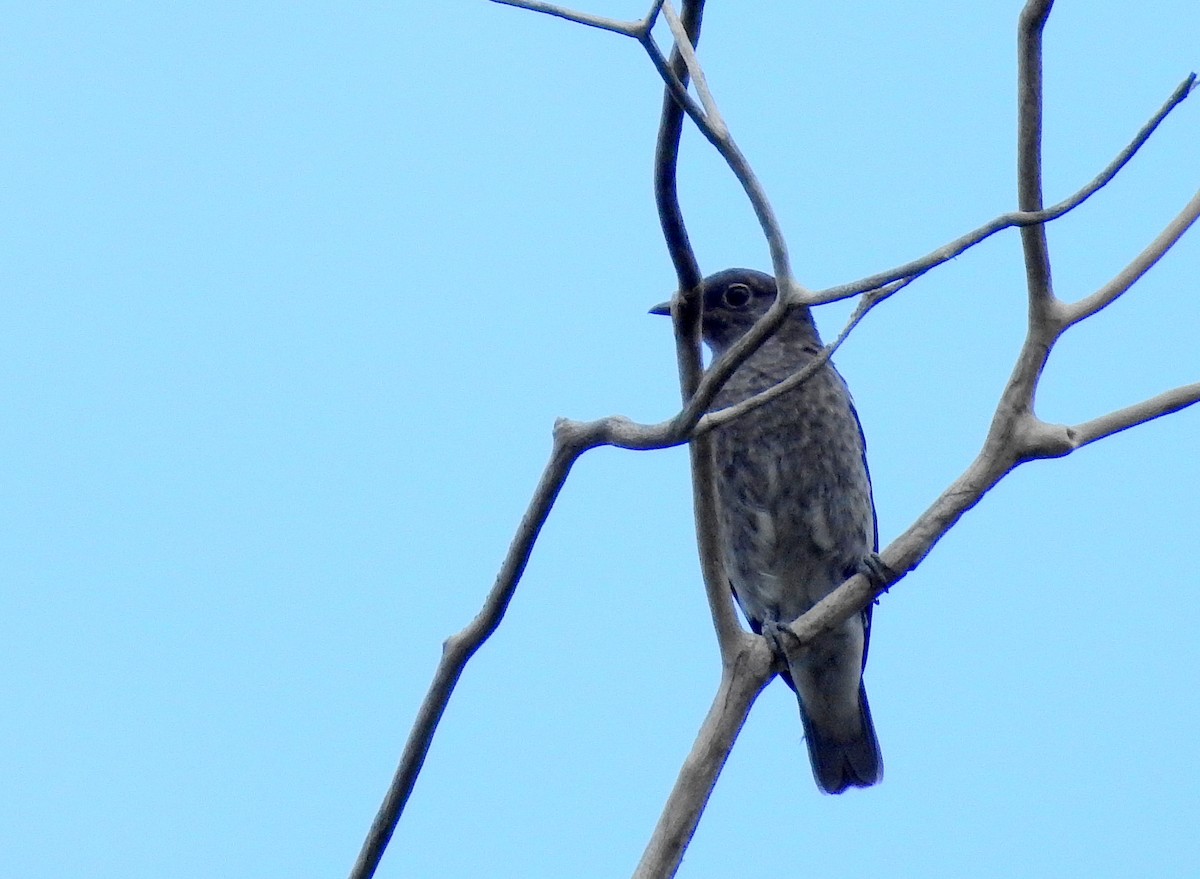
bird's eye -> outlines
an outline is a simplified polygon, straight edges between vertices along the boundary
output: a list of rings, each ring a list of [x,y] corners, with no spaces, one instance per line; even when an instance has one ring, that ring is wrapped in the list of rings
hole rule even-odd
[[[730,285],[725,291],[723,295],[723,301],[726,306],[735,309],[740,309],[746,306],[751,297],[751,293],[750,289],[747,285],[738,283]]]

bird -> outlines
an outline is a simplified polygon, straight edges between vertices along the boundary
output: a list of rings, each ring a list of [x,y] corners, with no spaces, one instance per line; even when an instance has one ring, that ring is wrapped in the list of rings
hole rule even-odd
[[[733,594],[753,632],[771,638],[877,556],[878,530],[862,428],[846,382],[828,360],[803,383],[712,431],[720,543]],[[872,621],[871,604],[789,661],[781,675],[796,694],[813,775],[818,788],[829,795],[873,785],[882,780],[883,763],[863,681]],[[709,411],[724,409],[776,385],[817,358],[823,346],[808,307],[793,307],[778,330],[738,367],[714,399]],[[774,276],[750,269],[732,268],[706,277],[701,284],[701,335],[715,359],[729,350],[771,306],[778,294]],[[650,313],[670,315],[669,302],[652,308]]]

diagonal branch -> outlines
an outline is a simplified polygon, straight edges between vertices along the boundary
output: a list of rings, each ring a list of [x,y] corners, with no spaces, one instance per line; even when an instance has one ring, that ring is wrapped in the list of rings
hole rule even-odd
[[[1186,99],[1195,88],[1197,77],[1193,72],[1182,82],[1158,111],[1139,131],[1129,144],[1090,182],[1072,195],[1047,209],[1033,212],[1017,211],[1003,214],[920,258],[892,269],[846,284],[835,286],[819,292],[809,304],[819,304],[841,300],[877,288],[901,278],[919,274],[955,258],[998,232],[1010,228],[1044,223],[1059,218],[1080,205],[1110,182],[1148,140],[1168,114]]]
[[[626,22],[574,11],[564,7],[538,0],[491,0],[493,2],[542,13],[587,26],[639,39],[647,26],[646,21]],[[654,15],[662,4],[660,2],[655,4]]]
[[[599,444],[635,449],[661,448],[691,440],[701,558],[722,650],[723,674],[718,696],[684,768],[637,875],[646,878],[674,874],[726,757],[752,703],[774,672],[765,642],[742,631],[734,615],[716,548],[710,456],[703,433],[786,391],[782,384],[736,407],[708,415],[704,412],[729,373],[781,324],[788,308],[868,293],[842,334],[827,350],[832,352],[869,309],[922,274],[1004,228],[1022,226],[1032,300],[1050,300],[1049,266],[1042,224],[1070,211],[1112,179],[1174,107],[1190,94],[1197,78],[1192,74],[1117,159],[1086,187],[1054,207],[1040,211],[1040,37],[1053,0],[1029,0],[1022,16],[1022,162],[1020,207],[919,260],[861,281],[813,294],[793,281],[780,228],[764,191],[722,123],[707,88],[699,89],[703,108],[686,93],[690,69],[701,71],[695,54],[704,0],[685,0],[671,63],[666,63],[649,33],[660,10],[675,18],[664,0],[655,0],[644,21],[629,23],[575,12],[536,0],[493,0],[636,38],[646,49],[668,88],[656,157],[656,189],[665,233],[681,282],[676,323],[682,381],[687,406],[672,420],[648,427],[618,416],[589,422],[557,421],[553,451],[480,614],[464,630],[448,639],[391,784],[350,877],[364,879],[373,875],[417,778],[451,694],[467,662],[500,623],[522,575],[537,538],[576,459]],[[1104,437],[1200,401],[1200,383],[1185,386],[1071,428],[1043,423],[1032,414],[1032,395],[1051,346],[1066,327],[1091,315],[1121,295],[1174,244],[1200,213],[1200,195],[1115,279],[1087,299],[1031,319],[1029,333],[977,460],[882,554],[890,573],[882,582],[855,575],[791,625],[794,633],[805,643],[832,629],[916,567],[948,529],[1007,473],[1026,460],[1062,455]],[[696,290],[701,276],[679,210],[675,180],[682,115],[686,112],[718,150],[745,189],[767,238],[780,291],[777,304],[738,345],[700,378]]]
[[[919,565],[937,543],[957,522],[965,512],[979,502],[986,493],[1016,465],[1014,460],[981,452],[969,467],[918,518],[912,525],[881,552],[880,556],[889,573],[885,580],[873,581],[860,573],[848,579],[788,627],[799,640],[806,644],[833,631],[845,621],[868,605]]]
[[[1010,227],[1024,227],[1057,219],[1077,207],[1113,179],[1149,138],[1169,113],[1191,94],[1196,82],[1196,74],[1191,74],[1176,88],[1168,99],[1122,151],[1090,182],[1071,196],[1045,210],[1012,212],[1002,215],[919,259],[853,283],[829,288],[818,293],[803,293],[792,304],[818,304],[835,301],[886,287],[899,281],[913,280],[929,270],[954,258],[996,233]],[[785,318],[782,311],[773,308],[721,358],[705,373],[682,411],[664,425],[662,439],[673,444],[688,433],[704,416],[716,395],[739,365],[776,331]]]
[[[827,362],[871,309],[913,281],[916,277],[903,279],[865,295],[843,329],[832,343],[825,345],[818,353],[816,357],[795,373],[777,384],[734,405],[703,415],[692,430],[693,437],[703,435],[732,421],[789,391],[806,381]]]
[[[634,874],[634,879],[659,879],[675,875],[723,766],[756,698],[774,675],[773,657],[764,639],[740,630],[736,646],[725,663],[721,681],[709,712],[685,761],[642,858]]]
[[[1091,316],[1109,305],[1131,288],[1182,236],[1200,215],[1200,192],[1199,190],[1182,210],[1143,251],[1111,280],[1093,294],[1073,304],[1061,306],[1060,310],[1065,329]]]
[[[500,624],[527,564],[535,542],[575,462],[584,449],[572,443],[565,432],[556,431],[555,445],[493,586],[477,616],[461,632],[448,638],[443,647],[443,654],[417,716],[391,783],[350,874],[350,879],[369,879],[374,875],[420,772],[440,720],[455,686],[468,661]]]
[[[1144,401],[1072,427],[1045,425],[1038,422],[1025,425],[999,454],[989,452],[987,443],[975,460],[908,529],[893,541],[880,555],[891,573],[883,582],[873,582],[861,574],[854,575],[788,627],[804,644],[830,633],[918,566],[944,534],[996,484],[1024,461],[1062,456],[1113,434],[1183,409],[1200,401],[1200,383],[1192,383],[1169,391]]]
[[[669,65],[648,33],[641,41],[675,102],[692,120],[721,156],[743,188],[759,221],[771,255],[772,268],[780,294],[773,305],[750,332],[702,375],[695,393],[688,395],[684,411],[678,416],[675,430],[690,430],[737,367],[780,327],[789,308],[812,293],[796,282],[792,274],[786,243],[780,225],[763,187],[725,125],[704,80],[694,49],[698,36],[690,36],[686,23],[689,13],[702,17],[703,0],[684,2],[684,21],[671,24],[676,46]],[[662,150],[667,118],[664,108],[664,123],[660,130],[656,192],[665,236],[676,262],[682,300],[675,307],[677,344],[681,338],[680,321],[686,326],[699,321],[698,304],[695,300],[699,275],[693,279],[689,271],[696,263],[683,267],[674,252],[683,225],[675,190],[675,164],[678,154],[678,134],[674,132],[674,151],[667,157]],[[697,89],[705,106],[701,106],[686,92],[689,71],[698,75]],[[663,173],[669,173],[672,216],[663,213]],[[663,11],[671,23],[673,10],[667,2]],[[662,161],[669,158],[671,162],[669,172],[662,171]]]
[[[1067,429],[1076,449],[1124,430],[1175,412],[1192,405],[1200,401],[1200,383],[1192,383],[1160,394],[1141,402],[1088,421]]]
[[[784,294],[781,298],[809,295],[809,291],[800,286],[792,276],[786,243],[776,216],[764,189],[746,158],[722,123],[720,130],[711,123],[703,107],[688,95],[686,85],[687,79],[674,64],[668,64],[652,39],[648,35],[640,41],[671,94],[726,163],[743,188],[760,224],[770,252],[773,272]],[[682,55],[678,45],[672,55],[672,60]],[[684,2],[685,21],[691,4]]]
[[[698,94],[705,119],[717,137],[728,137],[728,131],[713,97],[708,87],[706,78],[695,53],[692,36],[675,11],[671,3],[667,0],[663,7],[663,12],[675,42],[675,46],[686,67],[687,72]]]

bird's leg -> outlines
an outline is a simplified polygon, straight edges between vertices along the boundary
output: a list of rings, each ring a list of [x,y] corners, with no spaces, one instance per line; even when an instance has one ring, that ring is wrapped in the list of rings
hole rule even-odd
[[[804,645],[787,624],[781,623],[775,619],[769,619],[764,621],[761,627],[761,634],[766,640],[776,660],[777,667],[781,670],[790,669],[791,657],[799,653]]]
[[[899,578],[899,574],[884,562],[881,556],[876,552],[872,552],[863,557],[857,567],[857,573],[863,574],[874,588],[887,591],[891,584]]]

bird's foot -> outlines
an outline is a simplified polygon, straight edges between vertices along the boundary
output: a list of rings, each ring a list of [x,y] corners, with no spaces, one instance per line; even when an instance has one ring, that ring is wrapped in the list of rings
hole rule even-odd
[[[803,646],[800,640],[786,623],[782,623],[776,620],[765,620],[761,628],[761,634],[766,640],[779,665],[784,669],[789,668],[789,656],[798,652]]]
[[[886,593],[892,583],[899,579],[899,574],[884,562],[881,556],[876,552],[871,552],[859,562],[857,572],[864,576],[874,588],[882,588]]]

